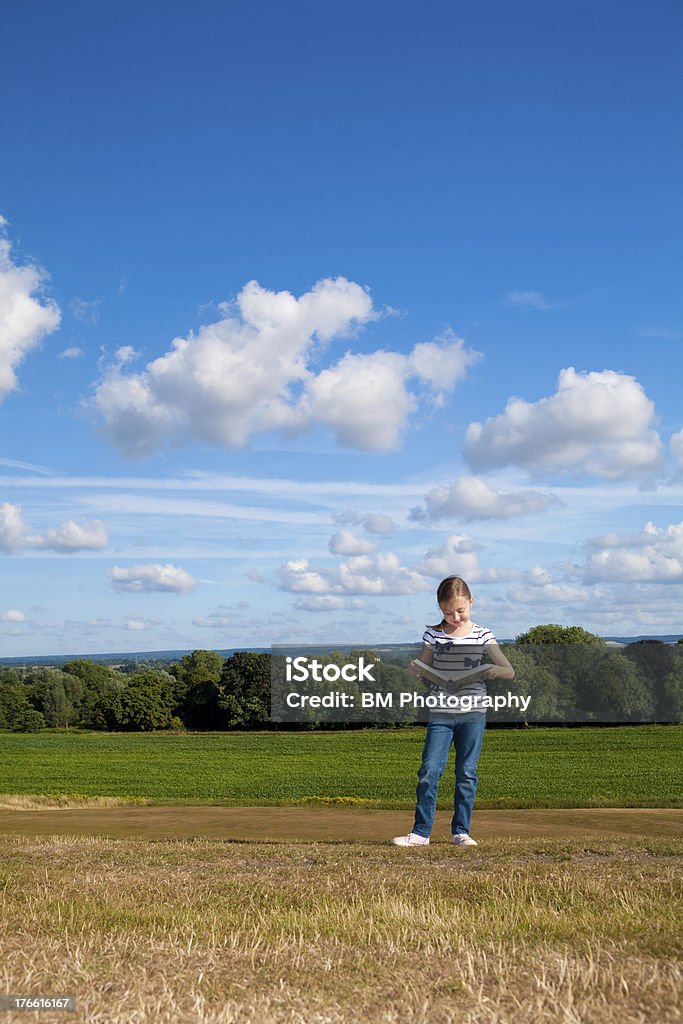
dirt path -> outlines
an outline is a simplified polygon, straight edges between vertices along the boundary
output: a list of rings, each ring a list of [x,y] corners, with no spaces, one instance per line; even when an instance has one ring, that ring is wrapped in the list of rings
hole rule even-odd
[[[150,838],[198,836],[228,840],[278,840],[336,842],[349,840],[382,843],[392,836],[409,831],[412,821],[410,811],[337,808],[277,807],[164,806],[160,807],[12,810],[0,810],[0,833],[101,835]],[[474,811],[471,832],[482,840],[570,835],[613,837],[633,834],[648,837],[683,836],[683,809],[565,809]],[[438,812],[433,841],[447,841],[450,830],[450,814]]]

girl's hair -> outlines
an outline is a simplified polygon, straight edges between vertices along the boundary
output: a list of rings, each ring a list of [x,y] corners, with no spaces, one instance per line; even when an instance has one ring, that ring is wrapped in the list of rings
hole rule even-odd
[[[466,582],[460,576],[450,576],[441,581],[437,590],[437,601],[440,607],[444,603],[454,598],[461,597],[471,600],[471,592]]]

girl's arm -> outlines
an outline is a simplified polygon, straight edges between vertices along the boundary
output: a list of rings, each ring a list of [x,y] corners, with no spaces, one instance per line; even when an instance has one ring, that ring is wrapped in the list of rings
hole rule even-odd
[[[490,658],[494,664],[488,667],[487,675],[482,678],[498,678],[511,680],[515,677],[515,672],[513,667],[497,643],[491,643],[486,645],[485,652]]]
[[[420,661],[424,662],[425,664],[432,665],[433,663],[433,649],[426,644],[423,643],[421,651],[418,657]],[[408,667],[409,673],[418,678],[422,678],[421,670],[415,666],[411,662]]]

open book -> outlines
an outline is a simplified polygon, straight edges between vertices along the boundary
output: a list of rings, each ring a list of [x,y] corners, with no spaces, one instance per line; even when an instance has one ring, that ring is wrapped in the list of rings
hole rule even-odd
[[[466,671],[448,672],[438,670],[419,659],[414,659],[412,663],[419,671],[422,678],[433,683],[446,684],[449,689],[459,689],[461,685],[468,684],[481,677],[491,665],[487,663]]]

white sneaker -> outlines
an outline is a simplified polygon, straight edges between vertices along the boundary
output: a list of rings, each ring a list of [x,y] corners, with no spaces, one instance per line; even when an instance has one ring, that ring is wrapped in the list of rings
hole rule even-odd
[[[467,834],[460,833],[452,835],[452,843],[457,846],[478,846],[477,842]]]
[[[392,839],[391,843],[398,846],[424,846],[429,845],[429,838],[411,832],[410,834],[403,836],[399,836]]]

